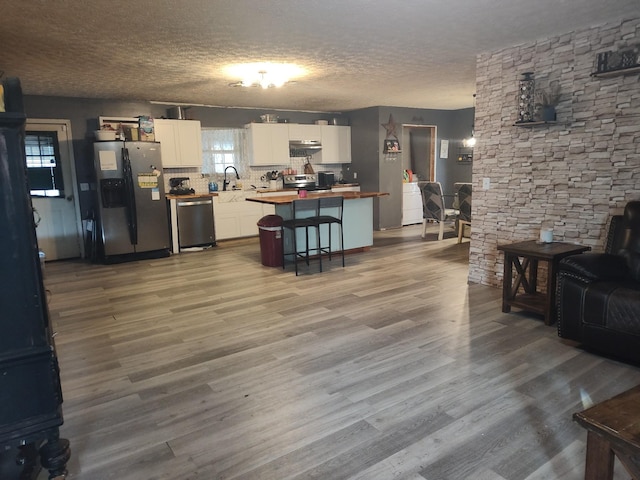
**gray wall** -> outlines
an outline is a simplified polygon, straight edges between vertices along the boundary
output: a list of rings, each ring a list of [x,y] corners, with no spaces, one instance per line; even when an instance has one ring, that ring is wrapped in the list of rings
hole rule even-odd
[[[401,226],[402,203],[402,176],[404,168],[401,154],[395,155],[384,155],[383,150],[383,142],[386,137],[386,129],[381,125],[388,123],[390,114],[397,126],[397,136],[401,139],[401,124],[437,126],[436,171],[436,180],[441,182],[445,194],[453,194],[453,182],[472,182],[472,164],[460,164],[457,160],[457,154],[464,138],[470,136],[473,123],[474,108],[452,111],[390,107],[373,107],[346,113],[350,119],[352,138],[352,163],[349,171],[344,172],[345,179],[359,182],[364,190],[384,191],[391,195],[377,199],[377,206],[374,210],[374,229],[397,228]],[[440,158],[440,139],[446,139],[450,142],[448,159]],[[357,178],[352,177],[355,171]]]
[[[93,150],[94,132],[98,127],[98,116],[125,117],[134,117],[146,115],[156,118],[166,117],[169,105],[153,104],[146,102],[126,102],[115,100],[36,96],[24,96],[24,102],[26,115],[31,118],[54,119],[68,119],[71,123],[73,147],[78,183],[89,183],[93,181]],[[203,127],[241,127],[253,121],[260,121],[260,115],[274,112],[266,110],[196,107],[186,109],[187,118],[200,120]],[[316,120],[336,118],[344,119],[344,115],[324,113],[292,112],[283,111],[275,113],[281,118],[300,123],[312,123]],[[83,220],[87,218],[95,203],[94,194],[90,192],[80,192],[79,201]]]
[[[387,131],[380,125],[387,122],[391,113],[398,126],[398,137],[401,133],[401,124],[437,125],[438,145],[441,138],[450,139],[450,153],[448,159],[437,159],[437,180],[442,182],[445,193],[451,193],[454,181],[471,181],[471,165],[457,165],[454,144],[470,134],[473,117],[473,109],[453,111],[414,109],[395,107],[372,107],[342,114],[280,111],[275,112],[282,119],[300,123],[312,123],[316,120],[338,118],[352,127],[352,164],[343,169],[343,178],[348,181],[353,180],[361,184],[363,190],[389,192],[390,196],[375,200],[374,212],[374,228],[380,229],[400,227],[402,206],[402,156],[392,159],[382,153],[382,145]],[[146,102],[126,102],[115,100],[33,96],[24,96],[26,116],[33,118],[67,119],[71,121],[74,153],[78,183],[90,183],[93,179],[93,131],[98,129],[98,116],[133,117],[144,115],[159,118],[166,116],[168,105],[159,105]],[[192,107],[186,110],[187,118],[200,120],[203,127],[240,127],[253,121],[258,121],[263,113],[275,113],[269,110],[230,108]],[[94,203],[93,193],[80,191],[80,205],[83,218],[87,218]]]

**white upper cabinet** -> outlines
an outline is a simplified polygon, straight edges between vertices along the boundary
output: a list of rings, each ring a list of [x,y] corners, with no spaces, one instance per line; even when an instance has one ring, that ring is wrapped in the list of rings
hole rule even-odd
[[[314,156],[315,163],[330,164],[351,163],[351,130],[349,126],[321,125],[321,134],[322,150]]]
[[[322,135],[320,125],[298,124],[288,124],[289,132],[289,141],[322,141]]]
[[[257,166],[284,165],[289,164],[289,125],[284,123],[280,124],[274,123],[253,123],[245,126],[250,166]]]
[[[253,123],[245,126],[250,165],[257,166],[285,165],[289,163],[289,141],[320,141],[323,148],[313,155],[312,159],[313,163],[325,163],[330,164],[351,163],[351,131],[349,126],[318,125],[300,124]]]
[[[186,120],[154,119],[154,124],[155,140],[161,143],[161,151],[163,167],[167,168],[178,167],[201,167],[203,163],[202,156],[202,149],[201,126],[200,122],[195,120]]]

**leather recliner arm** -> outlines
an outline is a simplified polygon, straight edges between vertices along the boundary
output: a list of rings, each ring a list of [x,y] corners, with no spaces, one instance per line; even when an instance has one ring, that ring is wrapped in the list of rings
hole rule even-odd
[[[588,254],[573,255],[563,258],[559,264],[559,272],[561,276],[564,272],[587,283],[597,280],[630,280],[630,272],[626,261],[622,256],[603,253],[586,253]]]

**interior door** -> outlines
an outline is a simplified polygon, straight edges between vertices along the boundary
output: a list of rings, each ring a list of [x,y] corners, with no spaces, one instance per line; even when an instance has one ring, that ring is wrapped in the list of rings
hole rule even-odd
[[[81,223],[73,158],[70,127],[70,122],[65,120],[48,120],[28,119],[26,127],[27,135],[31,132],[53,132],[57,137],[58,149],[56,161],[61,166],[63,185],[62,196],[32,196],[32,203],[35,210],[34,214],[37,224],[36,232],[39,248],[46,254],[46,260],[54,260],[79,257],[83,255],[83,246],[81,240]]]

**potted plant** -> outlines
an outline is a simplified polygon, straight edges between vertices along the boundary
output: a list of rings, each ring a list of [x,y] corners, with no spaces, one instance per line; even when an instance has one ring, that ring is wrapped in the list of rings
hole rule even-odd
[[[556,121],[556,107],[559,103],[561,98],[559,83],[555,82],[550,85],[548,89],[540,89],[536,90],[535,94],[537,98],[536,106],[538,110],[537,113],[542,121]]]

